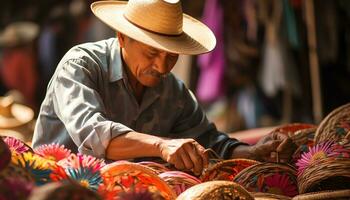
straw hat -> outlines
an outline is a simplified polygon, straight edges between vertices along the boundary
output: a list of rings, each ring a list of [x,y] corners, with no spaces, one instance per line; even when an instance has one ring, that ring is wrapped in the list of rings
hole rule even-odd
[[[179,54],[184,54],[193,55],[205,53],[211,51],[215,47],[216,41],[215,37],[211,30],[205,25],[199,21],[183,13],[180,0],[129,0],[128,2],[124,1],[102,1],[94,2],[91,6],[92,12],[101,20],[112,28],[134,39],[153,47],[166,51]]]
[[[39,32],[39,26],[36,24],[32,22],[16,22],[7,26],[0,34],[0,45],[3,46],[14,46],[27,43],[32,41],[33,40],[38,36]]]
[[[6,129],[18,127],[26,124],[30,122],[33,118],[34,117],[34,113],[32,109],[26,106],[20,104],[14,103],[13,97],[9,96],[5,96],[7,97],[0,97],[0,129]]]

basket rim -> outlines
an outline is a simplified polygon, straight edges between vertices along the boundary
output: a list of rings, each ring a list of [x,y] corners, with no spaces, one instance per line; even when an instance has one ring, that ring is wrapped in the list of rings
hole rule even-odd
[[[247,163],[251,162],[252,165],[248,166],[249,167],[256,164],[260,164],[261,162],[254,160],[250,159],[238,158],[234,158],[236,159],[223,160],[216,163],[210,167],[204,170],[203,169],[203,174],[198,178],[202,181],[208,176],[215,170],[223,166],[227,165],[231,163],[242,162],[247,162]]]
[[[303,194],[300,194],[292,198],[292,200],[317,200],[324,199],[330,197],[334,198],[345,197],[350,197],[350,189],[345,189],[343,190],[328,190],[324,191],[307,193]]]
[[[299,126],[300,127],[306,127],[304,128],[300,128],[293,131],[289,131],[294,133],[293,134],[293,135],[298,131],[306,129],[313,128],[317,127],[317,125],[309,123],[296,122],[294,123],[288,123],[277,126],[276,128],[271,131],[271,133],[278,132],[284,133],[285,134],[289,132],[285,132],[287,131],[285,130],[293,127],[295,128]]]
[[[272,173],[275,173],[280,174],[280,172],[284,172],[290,179],[290,181],[292,181],[296,188],[296,192],[298,192],[297,185],[297,175],[296,177],[297,172],[294,166],[291,165],[286,163],[282,163],[264,162],[266,163],[262,163],[251,166],[244,169],[240,172],[234,177],[233,181],[238,183],[247,188],[250,188],[251,182],[248,182],[255,176],[260,176],[270,172],[269,171],[270,169]],[[258,179],[254,179],[258,185]]]
[[[164,188],[166,193],[168,194],[170,199],[172,200],[176,198],[176,195],[169,185],[164,180],[160,178],[154,170],[146,166],[140,164],[134,163],[123,163],[125,162],[121,163],[116,162],[108,164],[101,168],[101,175],[104,176],[116,176],[121,175],[125,173],[131,172],[136,170],[146,174],[150,176],[155,179],[159,187],[159,183]]]
[[[324,131],[325,127],[327,127],[328,122],[337,116],[342,114],[341,112],[344,110],[350,109],[350,103],[349,103],[342,105],[338,107],[333,110],[322,120],[317,129],[315,133],[315,135],[314,139],[315,143],[318,143],[323,141],[322,138],[322,134]],[[334,140],[337,140],[333,138],[331,138]],[[344,114],[342,116],[346,114],[344,112]]]
[[[350,178],[350,172],[346,174],[347,173],[335,171],[331,164],[328,162],[332,162],[333,166],[337,169],[342,166],[343,171],[348,171],[346,167],[347,166],[349,166],[348,169],[350,169],[350,160],[349,158],[336,158],[329,157],[318,160],[315,164],[309,166],[297,177],[298,181],[298,185],[299,193],[302,194],[310,188],[321,181],[325,180],[331,177],[337,176],[348,177]],[[316,175],[314,171],[319,172],[318,168],[323,167],[324,172],[325,171],[330,173],[323,173],[323,177],[317,177],[318,173]],[[314,181],[310,183],[310,180]],[[304,181],[304,180],[308,180],[309,181]],[[316,176],[316,177],[312,177],[312,176]]]

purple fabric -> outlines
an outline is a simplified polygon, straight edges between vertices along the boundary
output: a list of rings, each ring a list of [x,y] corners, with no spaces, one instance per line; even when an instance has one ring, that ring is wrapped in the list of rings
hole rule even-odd
[[[217,40],[217,44],[215,49],[211,52],[207,54],[201,55],[198,58],[198,64],[200,68],[201,72],[199,77],[197,89],[196,94],[200,102],[211,102],[215,100],[224,94],[223,82],[224,68],[226,64],[225,62],[224,47],[223,42],[224,44],[223,30],[224,32],[223,15],[223,9],[219,1],[220,0],[207,0],[204,9],[203,18],[203,22],[212,30],[215,35]]]

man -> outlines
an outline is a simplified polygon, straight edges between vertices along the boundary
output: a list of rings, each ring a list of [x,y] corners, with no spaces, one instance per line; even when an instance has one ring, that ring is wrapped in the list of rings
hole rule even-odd
[[[206,148],[211,148],[224,158],[233,158],[238,157],[258,159],[269,159],[271,152],[275,152],[278,145],[281,158],[287,158],[290,152],[284,148],[278,135],[274,138],[270,136],[266,137],[253,146],[249,146],[218,132],[213,124],[208,121],[198,104],[184,84],[170,73],[178,58],[178,54],[199,54],[211,51],[215,45],[215,37],[205,25],[190,17],[182,14],[180,2],[176,0],[165,0],[145,1],[131,0],[127,3],[118,1],[97,2],[92,5],[92,9],[95,15],[110,26],[118,31],[117,38],[77,46],[73,48],[64,56],[51,80],[39,114],[33,139],[33,146],[55,142],[65,145],[73,151],[113,160],[149,157],[159,157],[181,170],[191,170],[197,175],[208,165],[208,153]]]

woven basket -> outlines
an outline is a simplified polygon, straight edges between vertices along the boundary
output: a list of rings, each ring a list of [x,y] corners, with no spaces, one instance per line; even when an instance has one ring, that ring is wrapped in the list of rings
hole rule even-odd
[[[349,200],[350,198],[350,190],[336,190],[334,191],[325,191],[310,193],[303,194],[295,196],[292,200]]]
[[[225,199],[246,200],[254,200],[254,197],[251,196],[248,191],[247,191],[241,186],[239,184],[228,181],[210,181],[208,182],[202,183],[197,185],[190,188],[184,192],[179,196],[178,196],[177,200],[221,200]]]
[[[262,193],[259,192],[255,193],[251,193],[253,196],[255,200],[291,200],[291,198],[286,196],[279,195],[268,193]]]
[[[296,171],[294,167],[290,165],[283,164],[277,163],[261,163],[249,167],[243,170],[237,174],[233,181],[239,183],[249,191],[252,192],[257,192],[270,193],[280,195],[288,196],[292,197],[298,194],[297,189],[297,184]]]
[[[316,192],[326,190],[350,189],[350,158],[324,158],[319,160],[318,160],[313,164],[307,167],[298,177],[298,185],[300,194],[311,192]]]
[[[317,129],[317,127],[311,127],[313,128],[309,128],[296,131],[291,137],[290,135],[290,137],[296,145],[300,146],[301,145],[308,144],[308,146],[312,146],[314,143],[314,139],[315,133]]]
[[[166,172],[159,174],[159,177],[163,179],[173,190],[177,195],[179,195],[183,192],[189,188],[193,186],[201,183],[201,181],[197,178],[186,173],[181,171],[170,171]]]
[[[316,126],[312,124],[302,123],[290,123],[292,124],[287,124],[279,126],[272,131],[271,134],[274,133],[282,133],[287,135],[291,137],[292,136],[298,131],[305,129],[313,128],[317,127]]]
[[[320,143],[324,141],[341,141],[343,138],[350,137],[350,103],[339,107],[334,110],[325,117],[320,124],[315,134],[315,143]]]
[[[200,178],[202,182],[217,180],[222,180],[233,181],[234,177],[241,171],[246,168],[255,164],[261,163],[259,162],[254,160],[244,159],[229,159],[231,160],[227,160],[219,162],[213,165],[204,171]]]
[[[171,170],[169,169],[163,165],[159,163],[150,161],[141,161],[143,162],[139,162],[137,163],[148,167],[152,169],[153,169],[156,174],[160,174]]]
[[[175,194],[165,181],[160,178],[153,170],[145,166],[139,164],[133,163],[112,163],[105,166],[101,169],[101,173],[104,180],[104,182],[102,185],[100,190],[105,199],[113,198],[122,194],[127,193],[134,193],[136,196],[138,192],[143,192],[146,190],[154,196],[158,200],[160,195],[164,199],[171,200],[176,198]]]
[[[314,145],[314,136],[317,128],[315,128],[317,127],[311,128],[300,130],[295,132],[295,134],[290,137],[297,146],[297,148],[294,153],[292,157],[292,164],[294,164],[298,161],[297,160],[301,158],[301,154],[308,151],[308,148]]]

